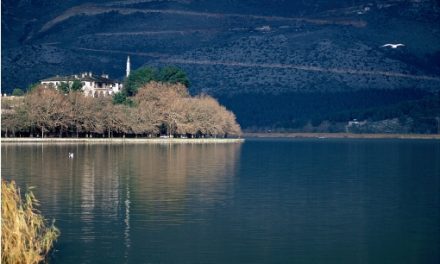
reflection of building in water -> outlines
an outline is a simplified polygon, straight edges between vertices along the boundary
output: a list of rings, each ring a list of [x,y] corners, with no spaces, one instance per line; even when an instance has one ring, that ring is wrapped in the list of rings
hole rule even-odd
[[[124,221],[125,225],[124,236],[124,242],[126,250],[126,254],[124,255],[128,255],[127,249],[129,248],[131,243],[130,238],[130,202],[131,204],[130,197],[130,187],[128,183],[126,186],[126,199],[124,203],[125,207],[125,217]],[[126,178],[129,179],[129,177]]]
[[[95,239],[93,230],[94,220],[95,198],[95,177],[94,162],[93,160],[89,163],[84,164],[85,167],[84,174],[81,178],[80,189],[80,193],[81,205],[80,203],[81,211],[80,218],[83,223],[82,228],[83,239],[87,241],[93,240]]]

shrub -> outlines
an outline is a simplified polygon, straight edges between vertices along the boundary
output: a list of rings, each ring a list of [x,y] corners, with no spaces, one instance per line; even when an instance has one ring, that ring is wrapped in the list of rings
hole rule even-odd
[[[48,226],[45,219],[35,207],[38,203],[33,193],[29,190],[24,196],[24,200],[20,195],[20,190],[16,185],[14,181],[8,183],[2,180],[1,199],[1,215],[2,219],[1,226],[2,232],[1,237],[2,241],[1,246],[2,254],[1,259],[1,263],[8,264],[29,264],[38,263],[44,259],[52,247],[54,242],[59,235],[59,230],[54,225]]]
[[[22,90],[19,88],[15,88],[12,93],[13,96],[23,96],[24,94],[23,90]]]

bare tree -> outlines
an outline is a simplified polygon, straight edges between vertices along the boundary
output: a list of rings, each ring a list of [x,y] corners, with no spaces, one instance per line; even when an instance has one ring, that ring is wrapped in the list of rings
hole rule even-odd
[[[138,106],[132,111],[131,115],[131,119],[133,130],[135,134],[143,134],[156,135],[160,132],[159,128],[161,124],[161,120],[159,112],[157,108],[150,102],[146,101],[141,101],[143,102],[139,102]]]
[[[68,109],[65,110],[68,111],[69,127],[73,128],[77,138],[80,132],[87,132],[92,125],[90,123],[93,119],[93,114],[91,111],[92,109],[93,99],[89,97],[85,97],[82,92],[73,91],[69,93],[67,98],[69,103]]]
[[[68,127],[68,113],[64,110],[68,107],[68,103],[64,96],[54,89],[39,86],[30,93],[26,95],[24,101],[31,124],[38,128],[40,130],[42,139],[44,136],[45,132],[53,131],[57,130],[62,131]]]
[[[214,98],[204,95],[190,98],[187,88],[181,84],[168,84],[156,82],[151,82],[139,89],[135,97],[131,98],[135,105],[114,105],[110,97],[93,98],[84,96],[81,92],[71,91],[67,94],[63,94],[53,88],[41,86],[37,87],[24,96],[23,102],[14,107],[5,104],[2,121],[2,130],[6,135],[35,128],[41,132],[41,137],[48,133],[58,133],[61,137],[64,132],[78,136],[81,132],[90,135],[100,135],[110,137],[124,135],[141,135],[156,136],[162,132],[169,135],[208,136],[214,136],[241,135],[241,130],[235,119],[235,115],[219,104]]]
[[[157,114],[158,116],[157,120],[161,120],[162,123],[166,128],[168,136],[176,133],[178,120],[181,118],[181,112],[179,106],[179,100],[183,98],[190,97],[186,87],[181,84],[174,84],[154,82],[150,82],[139,90],[134,100],[138,107],[143,107],[148,106],[148,110],[153,110],[153,113]]]

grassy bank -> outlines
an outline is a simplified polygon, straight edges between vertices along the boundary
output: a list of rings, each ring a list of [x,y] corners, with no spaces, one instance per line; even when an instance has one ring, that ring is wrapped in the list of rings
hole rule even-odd
[[[9,183],[2,180],[1,193],[1,215],[2,219],[1,226],[1,248],[2,252],[1,257],[1,263],[8,264],[31,264],[38,263],[44,260],[51,249],[55,240],[59,235],[59,231],[53,225],[49,226],[44,218],[36,208],[38,202],[32,192],[28,191],[22,198],[20,194],[20,190],[13,181]]]
[[[20,144],[33,143],[72,143],[109,144],[176,144],[197,144],[230,143],[241,143],[245,140],[241,138],[175,138],[42,138],[1,138],[1,143],[16,143]]]
[[[340,138],[363,139],[440,139],[440,134],[365,134],[343,133],[244,133],[244,137],[253,138],[251,137],[258,138]]]

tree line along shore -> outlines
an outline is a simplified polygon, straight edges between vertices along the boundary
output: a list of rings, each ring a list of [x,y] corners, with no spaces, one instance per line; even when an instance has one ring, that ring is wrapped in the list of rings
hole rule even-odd
[[[2,99],[2,114],[1,127],[2,137],[60,137],[105,138],[122,137],[133,138],[137,137],[152,138],[160,137],[177,138],[214,138],[237,137],[241,135],[241,131],[234,114],[221,105],[213,98],[207,95],[190,96],[187,87],[179,82],[172,83],[162,82],[148,79],[143,82],[137,81],[126,86],[131,89],[111,97],[87,97],[80,91],[59,89],[38,85],[22,96],[7,101]]]
[[[91,144],[95,145],[104,144],[170,144],[204,144],[243,143],[246,139],[237,137],[221,138],[217,137],[207,138],[145,138],[138,137],[138,138],[121,137],[103,138],[96,137],[94,138],[80,138],[72,137],[68,138],[50,137],[43,138],[19,137],[11,137],[7,138],[1,138],[1,143],[4,144],[52,144],[60,144],[64,145],[69,144]]]

